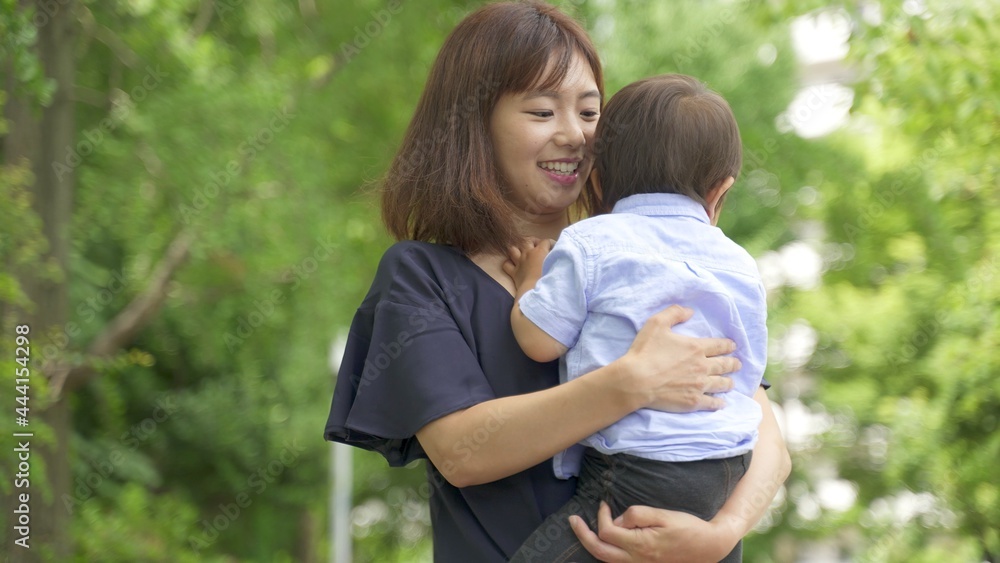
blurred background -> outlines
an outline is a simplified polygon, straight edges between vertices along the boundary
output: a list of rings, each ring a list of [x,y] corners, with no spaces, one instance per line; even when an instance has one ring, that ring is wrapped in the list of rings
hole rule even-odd
[[[480,1],[173,0],[0,0],[0,138],[0,372],[0,464],[5,554],[14,561],[325,561],[338,551],[359,562],[429,562],[431,553],[423,467],[392,471],[377,454],[342,455],[346,539],[332,540],[332,447],[322,439],[341,339],[388,244],[371,191],[400,141],[436,52],[451,29]],[[925,0],[640,2],[625,0],[581,0],[557,3],[585,23],[604,58],[608,95],[635,79],[670,71],[694,75],[725,96],[741,124],[746,163],[719,225],[756,257],[770,294],[770,395],[792,452],[794,471],[768,515],[746,541],[745,559],[754,562],[914,561],[1000,561],[1000,187],[1000,18],[998,2]],[[30,490],[16,484],[15,432],[31,432]],[[30,326],[30,383],[15,381],[17,335],[17,325]],[[30,551],[17,547],[17,494],[30,492]]]

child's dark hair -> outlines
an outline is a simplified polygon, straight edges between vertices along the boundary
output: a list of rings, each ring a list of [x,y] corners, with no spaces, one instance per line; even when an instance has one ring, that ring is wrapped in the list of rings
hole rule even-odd
[[[666,74],[641,80],[624,87],[612,97],[603,110],[596,132],[593,150],[601,188],[600,193],[591,190],[591,209],[601,213],[609,212],[619,200],[632,195],[646,193],[677,193],[686,195],[705,205],[706,194],[714,185],[730,176],[737,177],[742,164],[742,149],[738,126],[732,111],[726,101],[695,78],[677,74]]]

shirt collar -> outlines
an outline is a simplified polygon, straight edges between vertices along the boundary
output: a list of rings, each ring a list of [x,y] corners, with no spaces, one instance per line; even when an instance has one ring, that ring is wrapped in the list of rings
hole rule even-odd
[[[684,216],[694,218],[702,222],[710,224],[709,218],[703,205],[685,195],[669,193],[649,193],[629,196],[618,201],[613,208],[612,213],[631,213],[646,216]]]

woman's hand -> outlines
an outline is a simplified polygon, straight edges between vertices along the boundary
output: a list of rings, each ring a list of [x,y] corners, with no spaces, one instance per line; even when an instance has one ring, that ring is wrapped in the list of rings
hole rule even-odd
[[[561,385],[533,393],[493,399],[446,415],[427,424],[415,434],[427,455],[453,485],[463,487],[486,483],[509,476],[538,464],[634,411],[647,406],[679,412],[722,408],[724,401],[705,393],[718,393],[732,389],[731,379],[714,374],[724,374],[739,369],[739,362],[733,358],[719,356],[733,351],[735,344],[728,339],[703,339],[674,334],[669,328],[691,317],[692,312],[675,305],[652,317],[640,331],[626,355],[612,363]],[[491,428],[489,447],[475,450],[454,447],[484,427]],[[503,413],[504,424],[496,426],[496,413]]]
[[[594,533],[579,516],[570,516],[570,524],[574,532],[591,555],[605,562],[614,563],[663,562],[693,562],[718,561],[727,556],[741,538],[734,531],[722,528],[720,524],[705,521],[688,513],[658,509],[645,506],[632,506],[612,522],[610,509],[603,502],[598,513],[598,532]]]
[[[729,339],[715,338],[694,338],[673,333],[671,327],[690,318],[694,311],[675,305],[649,318],[636,337],[627,353],[614,363],[622,376],[616,386],[630,398],[634,410],[647,407],[677,413],[705,410],[717,410],[725,406],[724,400],[709,394],[725,392],[733,388],[733,380],[722,375],[736,371],[742,366],[736,358],[725,356],[735,350],[735,343]]]
[[[602,504],[598,514],[598,534],[591,531],[580,517],[570,517],[570,523],[576,535],[591,554],[606,562],[719,561],[733,549],[738,541],[752,529],[768,509],[791,470],[791,462],[771,406],[764,389],[759,387],[753,398],[762,406],[762,416],[758,441],[748,470],[724,505],[711,521],[707,522],[690,514],[641,506],[632,506],[612,523],[609,507]]]

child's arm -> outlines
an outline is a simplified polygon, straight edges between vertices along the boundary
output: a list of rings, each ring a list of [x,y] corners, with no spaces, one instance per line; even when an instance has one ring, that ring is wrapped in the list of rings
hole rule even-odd
[[[529,240],[519,248],[511,248],[509,259],[503,266],[504,271],[515,281],[515,303],[511,315],[512,329],[518,343],[526,355],[536,361],[543,362],[555,360],[566,352],[568,348],[542,330],[523,314],[518,303],[521,297],[535,286],[542,274],[542,263],[552,247],[552,240],[543,241]]]

